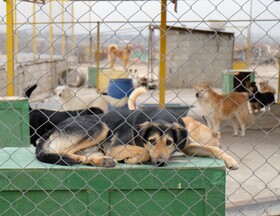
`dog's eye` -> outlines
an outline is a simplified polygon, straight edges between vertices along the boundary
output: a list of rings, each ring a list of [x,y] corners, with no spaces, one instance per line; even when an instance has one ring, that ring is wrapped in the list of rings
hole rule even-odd
[[[152,144],[153,144],[157,141],[155,139],[151,139],[148,141]]]
[[[167,145],[171,145],[173,142],[171,140],[167,140]]]

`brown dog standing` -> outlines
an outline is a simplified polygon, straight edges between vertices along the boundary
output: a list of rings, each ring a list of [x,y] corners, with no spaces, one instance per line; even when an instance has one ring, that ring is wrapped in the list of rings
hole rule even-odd
[[[238,136],[238,131],[240,125],[241,128],[241,136],[244,137],[245,133],[246,125],[253,121],[253,117],[249,110],[248,105],[248,95],[241,93],[233,92],[227,95],[225,94],[219,94],[214,91],[209,85],[205,84],[200,84],[196,86],[197,93],[196,94],[197,99],[203,110],[207,121],[208,126],[216,133],[220,130],[220,121],[225,119],[229,119],[233,124],[234,132],[233,136]]]
[[[108,58],[110,62],[110,68],[111,70],[115,70],[114,67],[115,62],[118,57],[122,62],[122,65],[125,71],[128,63],[128,61],[132,53],[133,47],[131,44],[128,44],[127,47],[122,50],[115,44],[110,44],[108,48]]]

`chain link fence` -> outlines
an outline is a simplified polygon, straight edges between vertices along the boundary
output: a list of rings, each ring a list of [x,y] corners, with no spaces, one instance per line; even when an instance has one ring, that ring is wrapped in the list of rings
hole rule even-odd
[[[184,1],[11,1],[0,2],[0,215],[280,215],[279,147],[279,4],[276,0],[184,0]],[[163,105],[175,111],[180,118],[186,115],[213,129],[209,143],[221,133],[220,148],[238,163],[238,169],[233,170],[226,168],[223,160],[205,156],[202,149],[190,153],[189,157],[178,150],[163,168],[151,163],[129,164],[122,161],[114,168],[103,168],[89,165],[61,166],[61,165],[42,163],[35,158],[35,146],[39,137],[57,126],[57,123],[71,116],[90,114],[99,117],[110,110],[128,109],[123,107],[123,99],[140,85],[146,87],[147,92],[136,99],[138,110]],[[252,116],[252,121],[246,122],[245,134],[233,134],[230,118],[237,115],[238,128],[242,129],[243,117]],[[249,113],[242,117],[242,108],[248,109]],[[201,137],[206,137],[207,131],[201,129]],[[223,153],[217,158],[224,159],[229,168]],[[62,91],[69,91],[64,98]],[[231,94],[238,95],[234,100]],[[119,81],[125,81],[123,85]]]

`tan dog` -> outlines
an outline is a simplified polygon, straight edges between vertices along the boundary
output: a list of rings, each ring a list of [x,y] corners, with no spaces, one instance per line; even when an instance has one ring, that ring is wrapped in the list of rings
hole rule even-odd
[[[244,137],[245,135],[246,124],[253,122],[253,117],[249,110],[248,105],[248,95],[241,93],[233,92],[228,95],[224,94],[218,94],[211,88],[206,84],[200,84],[196,86],[197,93],[196,94],[197,99],[203,110],[207,121],[207,125],[216,133],[220,130],[220,121],[222,120],[229,119],[233,125],[234,131],[233,136],[238,136],[239,125],[241,128],[241,136]]]
[[[268,84],[268,80],[262,80],[264,81],[260,81],[259,86],[260,84],[260,88],[259,92],[262,93],[269,93],[267,92],[274,94],[272,95],[276,94],[276,92],[275,88]]]
[[[220,132],[214,133],[210,128],[203,124],[197,121],[190,117],[186,116],[187,117],[182,117],[183,122],[189,133],[189,140],[191,141],[182,151],[187,155],[206,156],[224,160],[227,168],[234,169],[238,169],[238,164],[236,160],[232,157],[223,152],[220,148],[220,144],[219,140],[221,137]],[[146,88],[142,87],[137,87],[131,94],[128,103],[128,107],[131,111],[136,109],[135,102],[138,97],[143,94],[147,93]]]
[[[126,70],[126,69],[128,62],[129,59],[132,53],[133,47],[132,45],[128,44],[127,47],[122,50],[120,50],[118,46],[115,44],[110,44],[108,48],[108,59],[110,63],[110,68],[111,70],[115,70],[114,67],[115,62],[117,58],[121,59],[124,70]]]

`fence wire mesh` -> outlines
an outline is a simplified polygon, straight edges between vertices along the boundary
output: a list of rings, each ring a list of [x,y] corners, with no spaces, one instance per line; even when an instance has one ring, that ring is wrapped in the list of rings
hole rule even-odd
[[[280,4],[276,1],[244,0],[124,1],[31,1],[7,0],[0,3],[0,96],[0,185],[1,215],[205,215],[280,215],[279,141],[280,137],[279,122],[280,113],[279,104],[279,12]],[[139,87],[144,87],[147,91],[137,96],[136,101],[131,97]],[[137,111],[128,111],[135,102]],[[158,108],[157,114],[145,110]],[[74,161],[79,164],[71,166],[64,166]],[[184,132],[187,128],[188,134],[187,142]],[[60,157],[54,159],[57,151]],[[85,152],[85,147],[93,147]],[[166,113],[162,107],[168,108]]]

